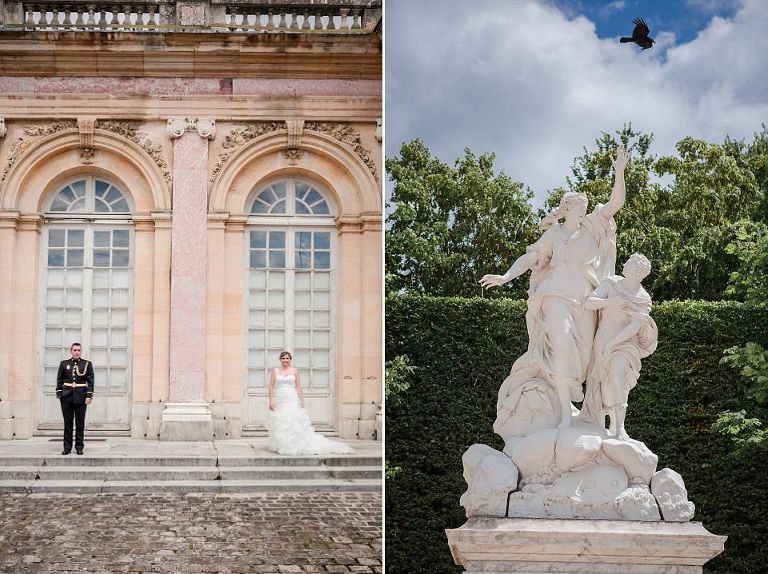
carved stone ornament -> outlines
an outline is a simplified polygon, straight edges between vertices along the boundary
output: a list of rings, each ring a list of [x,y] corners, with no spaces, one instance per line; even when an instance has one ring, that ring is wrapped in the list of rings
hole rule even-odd
[[[93,163],[94,153],[94,132],[95,118],[78,118],[78,127],[80,138],[81,162],[84,164],[89,165]]]
[[[301,137],[305,120],[286,120],[288,136],[287,148],[284,150],[284,154],[290,165],[296,165],[301,158],[302,154],[301,145]]]
[[[147,153],[162,172],[163,177],[167,184],[171,184],[172,178],[163,151],[162,146],[154,144],[147,134],[139,131],[140,122],[110,121],[98,120],[95,125],[95,129],[104,130],[121,136],[135,143]]]
[[[375,138],[378,142],[382,142],[383,136],[382,131],[383,133],[382,126],[382,120],[383,119],[379,118],[376,123]]]
[[[172,117],[167,120],[167,132],[171,139],[176,139],[180,137],[187,131],[196,130],[200,137],[211,140],[215,137],[215,119],[209,118],[184,118],[186,119]]]
[[[5,118],[1,117],[0,118],[0,139],[4,138],[7,132],[7,129],[5,123]]]
[[[330,122],[307,122],[303,127],[307,130],[325,134],[330,136],[337,140],[349,145],[365,164],[373,175],[378,182],[378,177],[375,164],[368,153],[370,153],[362,144],[360,138],[360,134],[350,126],[346,124]]]
[[[238,149],[250,141],[262,135],[287,128],[284,122],[254,122],[241,127],[233,128],[225,138],[221,145],[219,158],[211,173],[211,181],[214,181],[226,163],[235,152]]]
[[[8,159],[3,171],[0,181],[5,181],[12,168],[36,139],[69,129],[75,129],[77,126],[73,120],[64,120],[43,124],[35,124],[26,126],[23,130],[24,135],[16,139],[11,145],[8,156]],[[5,130],[5,125],[3,120],[3,130]]]

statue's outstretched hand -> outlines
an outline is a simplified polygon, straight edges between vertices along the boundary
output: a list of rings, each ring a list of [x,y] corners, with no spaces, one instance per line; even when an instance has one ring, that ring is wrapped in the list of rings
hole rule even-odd
[[[483,278],[479,281],[483,288],[488,288],[502,285],[507,282],[502,275],[487,274],[482,277]]]
[[[616,158],[612,158],[612,163],[613,167],[616,172],[623,172],[629,160],[629,153],[624,146],[619,146],[617,150]]]

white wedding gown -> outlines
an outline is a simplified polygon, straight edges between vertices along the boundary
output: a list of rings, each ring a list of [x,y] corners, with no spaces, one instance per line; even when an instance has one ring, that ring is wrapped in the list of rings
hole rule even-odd
[[[283,455],[353,453],[353,449],[342,443],[328,439],[314,431],[309,416],[305,409],[301,407],[295,385],[295,374],[285,376],[276,372],[275,391],[275,409],[267,414],[266,425],[269,432],[269,449]]]

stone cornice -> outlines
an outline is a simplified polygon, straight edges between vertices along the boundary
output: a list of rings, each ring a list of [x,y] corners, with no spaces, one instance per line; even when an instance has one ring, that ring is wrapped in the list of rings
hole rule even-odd
[[[6,120],[15,119],[31,120],[57,118],[73,118],[89,115],[98,117],[99,121],[118,120],[153,121],[177,116],[214,118],[218,121],[284,121],[290,118],[303,119],[316,122],[375,123],[382,110],[381,98],[376,96],[306,96],[294,98],[286,97],[275,98],[263,96],[168,96],[136,97],[95,94],[73,95],[47,95],[22,94],[18,95],[0,95],[0,107]],[[136,105],[137,98],[141,100],[141,106]]]
[[[33,231],[39,233],[42,229],[44,222],[44,218],[42,214],[32,213],[23,213],[18,216],[17,222],[17,227],[19,231]]]
[[[355,35],[269,34],[235,35],[227,33],[206,34],[204,38],[194,33],[122,33],[105,35],[97,32],[19,32],[5,31],[0,37],[0,75],[64,76],[94,77],[99,76],[169,77],[332,78],[380,79],[382,75],[382,57],[381,42],[373,35]],[[208,45],[211,49],[201,49],[201,44]],[[151,42],[152,50],[146,50]]]
[[[225,227],[225,231],[229,233],[243,233],[246,229],[248,217],[246,216],[229,216],[226,222]]]

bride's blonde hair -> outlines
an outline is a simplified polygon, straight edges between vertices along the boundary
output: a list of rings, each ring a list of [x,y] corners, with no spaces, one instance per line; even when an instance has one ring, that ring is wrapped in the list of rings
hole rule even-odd
[[[547,214],[539,223],[539,229],[546,230],[553,225],[564,216],[569,206],[578,203],[582,203],[586,206],[588,204],[588,200],[586,194],[574,192],[566,192],[563,196],[558,206]]]

